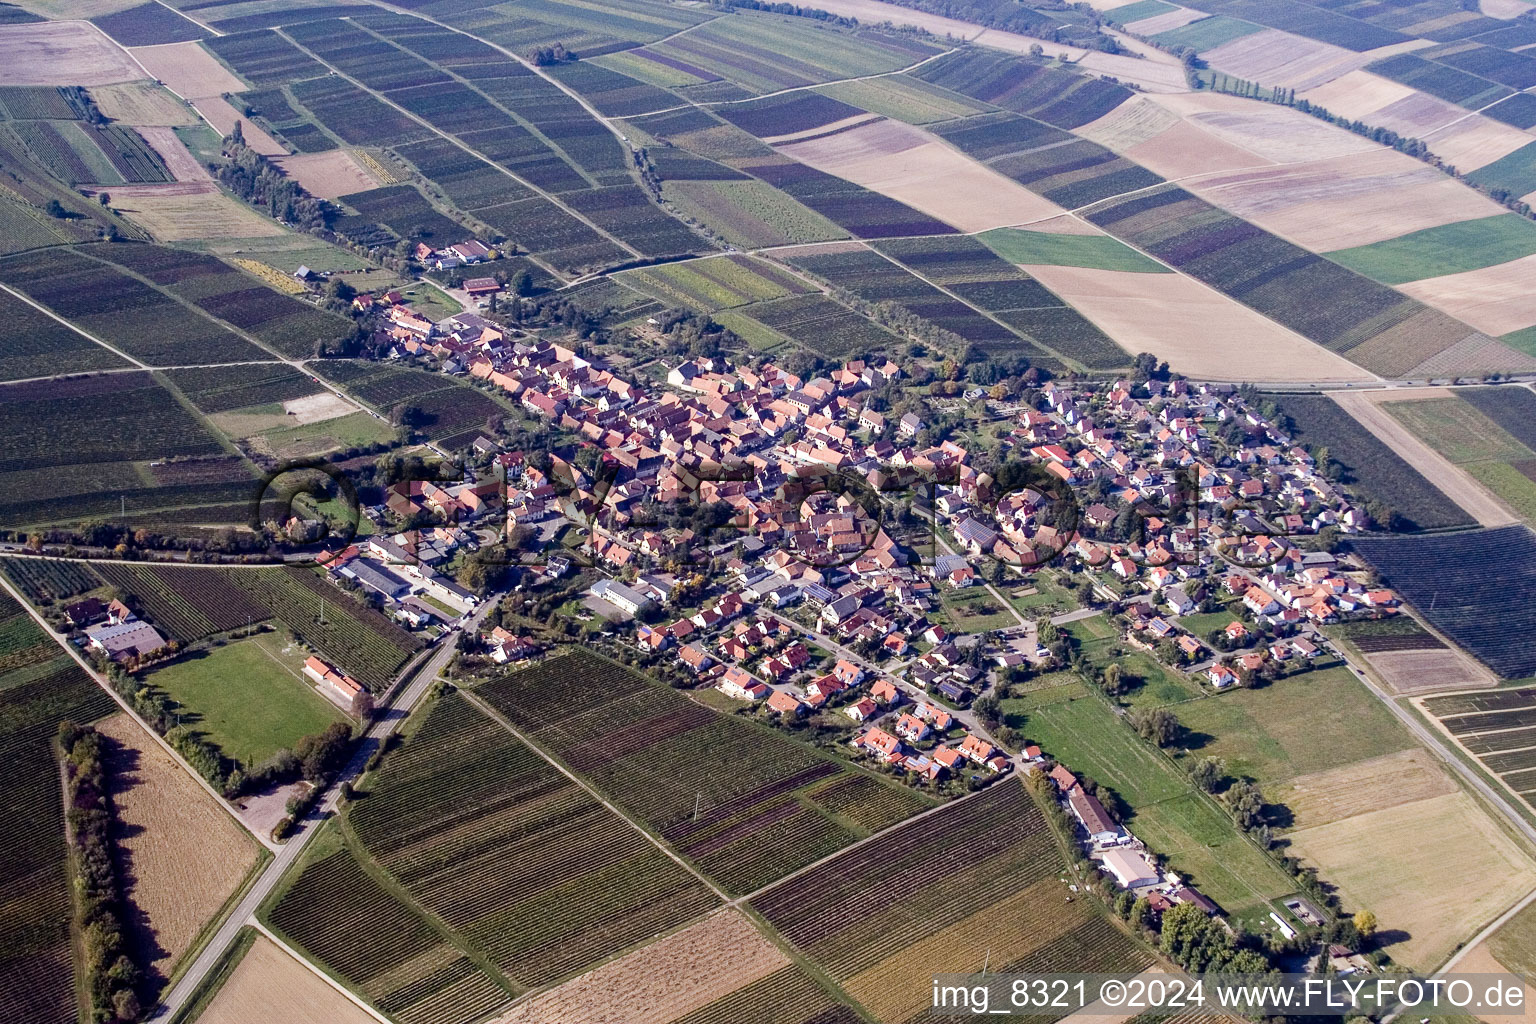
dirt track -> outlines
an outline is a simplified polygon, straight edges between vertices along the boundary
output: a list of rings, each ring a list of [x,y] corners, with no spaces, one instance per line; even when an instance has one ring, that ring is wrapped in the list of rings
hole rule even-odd
[[[1485,527],[1512,525],[1521,521],[1505,505],[1462,469],[1453,464],[1410,433],[1401,423],[1381,406],[1387,402],[1449,397],[1452,393],[1446,387],[1333,393],[1333,399],[1352,416]]]

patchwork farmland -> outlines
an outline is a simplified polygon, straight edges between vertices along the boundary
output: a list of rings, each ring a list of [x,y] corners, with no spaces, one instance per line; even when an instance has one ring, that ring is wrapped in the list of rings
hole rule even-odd
[[[0,802],[18,823],[0,856],[0,902],[8,909],[0,919],[0,1006],[7,1017],[51,1024],[70,1024],[78,1019],[75,978],[71,965],[72,878],[69,863],[59,765],[53,746],[60,722],[70,720],[82,724],[97,720],[116,708],[109,697],[37,627],[27,612],[7,595],[0,594],[0,761]]]
[[[1355,540],[1352,544],[1388,585],[1398,590],[1425,619],[1504,678],[1522,678],[1536,675],[1536,656],[1526,638],[1536,626],[1536,611],[1528,601],[1511,606],[1508,595],[1527,592],[1536,582],[1536,536],[1524,526],[1412,538]]]
[[[1492,692],[1428,697],[1414,702],[1465,750],[1478,759],[1489,774],[1495,776],[1529,805],[1536,797],[1536,699],[1536,689],[1522,688]]]
[[[744,894],[929,806],[929,801],[911,790],[864,773],[782,735],[706,709],[674,691],[578,649],[483,686],[477,693],[535,742],[585,777],[730,892]]]
[[[1149,962],[1147,956],[1089,902],[1064,900],[1056,842],[1044,815],[1018,782],[1009,780],[850,851],[754,898],[752,904],[795,948],[837,981],[882,1021],[906,1021],[924,1016],[931,1005],[931,975],[936,972],[965,973],[981,969],[984,946],[998,952],[997,970],[1022,972],[1068,961],[1086,971],[1133,971]]]
[[[640,940],[672,928],[717,905],[717,896],[640,833],[462,697],[444,696],[412,738],[386,760],[365,798],[348,819],[365,848],[424,909],[437,916],[521,988],[538,985],[579,971]],[[451,815],[461,826],[447,831],[441,825]]]

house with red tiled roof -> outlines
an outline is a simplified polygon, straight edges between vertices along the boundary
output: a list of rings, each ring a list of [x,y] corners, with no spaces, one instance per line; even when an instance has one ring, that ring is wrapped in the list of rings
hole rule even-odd
[[[780,690],[772,692],[767,701],[768,708],[776,713],[795,716],[803,715],[809,710],[808,705],[787,691]]]
[[[879,705],[868,697],[864,697],[845,708],[844,713],[850,718],[857,722],[863,722],[879,713]]]
[[[856,737],[851,742],[854,746],[890,761],[899,761],[904,753],[904,746],[899,738],[878,727],[870,727]]]
[[[932,735],[931,725],[910,713],[905,713],[900,716],[895,728],[896,734],[902,738],[912,742],[920,742]]]

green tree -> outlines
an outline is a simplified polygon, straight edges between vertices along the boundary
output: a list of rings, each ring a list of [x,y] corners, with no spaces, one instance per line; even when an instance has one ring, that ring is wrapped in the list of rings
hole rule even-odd
[[[1190,771],[1191,781],[1207,792],[1211,792],[1215,790],[1225,776],[1225,765],[1220,759],[1210,756],[1202,758],[1193,765]]]

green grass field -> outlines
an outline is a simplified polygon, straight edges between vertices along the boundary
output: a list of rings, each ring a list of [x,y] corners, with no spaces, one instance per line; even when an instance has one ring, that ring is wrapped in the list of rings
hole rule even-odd
[[[183,707],[183,723],[203,732],[230,757],[252,767],[282,748],[290,748],[302,737],[317,733],[344,716],[300,675],[303,658],[298,652],[283,653],[275,635],[269,634],[191,655],[147,675],[147,683],[165,692]]]
[[[1025,715],[1021,728],[1025,736],[1068,767],[1111,787],[1132,810],[1126,826],[1228,912],[1239,917],[1261,917],[1268,912],[1268,901],[1294,890],[1291,880],[1268,858],[1239,834],[1229,817],[1196,792],[1164,756],[1142,741],[1096,695],[1072,696],[1085,691],[1068,685],[1001,702],[1005,715]]]
[[[1512,212],[1426,229],[1372,244],[1328,253],[1328,258],[1383,283],[1393,285],[1493,266],[1536,253],[1536,224]]]
[[[1164,3],[1160,0],[1135,0],[1135,2],[1112,8],[1105,12],[1109,16],[1117,23],[1123,24],[1164,14],[1177,9],[1174,5]]]
[[[1522,147],[1496,161],[1467,174],[1468,179],[1476,184],[1504,190],[1516,197],[1524,195],[1536,189],[1536,141]]]
[[[367,412],[357,412],[340,417],[266,431],[260,435],[277,453],[289,457],[323,454],[334,450],[387,441],[395,437],[395,431],[387,422],[376,419]]]
[[[983,587],[974,586],[963,590],[953,590],[946,587],[941,588],[940,601],[954,629],[959,632],[972,633],[1017,626],[1019,620]]]
[[[1536,904],[1531,904],[1519,911],[1489,938],[1489,948],[1501,965],[1508,970],[1520,972],[1528,977],[1536,975]]]
[[[1412,432],[1451,461],[1458,464],[1491,460],[1532,458],[1536,455],[1487,416],[1457,396],[1447,398],[1384,403],[1383,408]]]
[[[1179,625],[1203,641],[1207,633],[1213,629],[1224,629],[1234,620],[1240,621],[1251,630],[1254,624],[1249,617],[1230,608],[1226,608],[1215,612],[1199,613],[1182,616],[1178,619]]]
[[[1021,728],[1028,739],[1074,770],[1112,787],[1133,808],[1139,809],[1184,794],[1189,788],[1165,759],[1142,742],[1124,723],[1118,720],[1101,699],[1067,685],[1058,696],[1047,690],[1039,692],[1030,711],[1011,699],[1001,702],[1005,714],[1022,711],[1028,716]]]
[[[1004,259],[1017,264],[1039,264],[1146,273],[1170,273],[1169,268],[1106,235],[1069,235],[1010,228],[999,228],[981,234],[976,237]]]
[[[1157,34],[1151,38],[1164,46],[1190,46],[1200,53],[1263,30],[1263,26],[1241,20],[1217,15],[1181,27]]]
[[[1536,453],[1477,408],[1458,395],[1448,398],[1386,403],[1383,407],[1415,435],[1452,462],[1460,466],[1529,523],[1536,524],[1536,483],[1521,468],[1536,465]]]
[[[1466,471],[1507,504],[1529,523],[1536,523],[1536,483],[1509,462],[1481,462],[1466,465]]]
[[[909,123],[920,125],[972,115],[988,109],[984,104],[945,90],[917,79],[898,75],[872,79],[836,83],[819,87],[815,91],[869,111]]]
[[[1515,349],[1530,355],[1536,355],[1536,326],[1507,333],[1500,337],[1501,341]]]
[[[1228,774],[1256,779],[1260,786],[1409,748],[1414,743],[1389,712],[1345,667],[1306,672],[1253,690],[1237,689],[1180,706],[1175,713],[1192,736],[1206,739],[1184,756],[1194,758],[1214,755],[1226,762]]]

